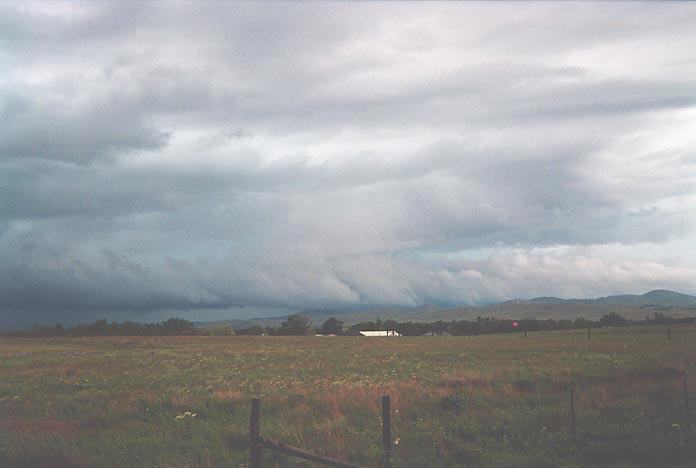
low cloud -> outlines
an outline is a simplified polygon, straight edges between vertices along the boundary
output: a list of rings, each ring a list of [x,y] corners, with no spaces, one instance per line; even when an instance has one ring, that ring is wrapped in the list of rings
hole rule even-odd
[[[696,239],[696,135],[696,89],[689,77],[696,73],[693,23],[696,9],[690,5],[604,5],[600,7],[536,5],[521,12],[503,5],[371,5],[141,4],[25,3],[0,7],[0,88],[0,324],[85,320],[95,317],[150,316],[158,311],[223,311],[242,307],[268,310],[422,303],[470,304],[543,295],[586,297],[664,287],[694,293],[696,257],[688,248]]]

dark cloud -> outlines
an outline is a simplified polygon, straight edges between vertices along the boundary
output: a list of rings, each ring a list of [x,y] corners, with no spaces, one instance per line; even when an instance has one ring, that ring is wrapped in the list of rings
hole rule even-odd
[[[0,325],[85,320],[97,317],[156,317],[179,311],[194,317],[251,310],[284,311],[314,306],[355,306],[372,304],[469,303],[539,295],[589,296],[662,287],[689,290],[696,276],[696,254],[683,253],[693,240],[696,205],[694,163],[696,100],[693,20],[696,9],[688,5],[538,5],[522,10],[505,5],[431,4],[169,4],[25,3],[0,6],[0,102]]]

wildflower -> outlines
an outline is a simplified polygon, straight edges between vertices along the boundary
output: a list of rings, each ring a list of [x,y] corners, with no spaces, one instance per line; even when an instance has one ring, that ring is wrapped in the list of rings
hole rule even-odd
[[[197,416],[197,413],[194,413],[187,411],[185,413],[178,415],[175,418],[175,420],[179,421],[183,420],[187,418],[193,418]]]

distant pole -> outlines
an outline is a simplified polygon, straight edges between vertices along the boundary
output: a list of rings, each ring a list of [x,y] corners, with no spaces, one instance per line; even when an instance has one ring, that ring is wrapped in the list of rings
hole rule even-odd
[[[671,339],[671,328],[668,328],[667,331],[667,338],[670,339]]]
[[[392,454],[391,432],[390,421],[390,396],[385,394],[382,398],[382,408],[383,430],[383,447],[384,453],[385,463],[388,463],[391,458]]]
[[[260,412],[261,406],[260,399],[254,397],[252,400],[250,424],[249,434],[250,440],[250,460],[249,464],[250,468],[261,468],[262,458],[262,447],[259,440],[260,436]]]
[[[571,383],[569,387],[569,394],[570,414],[570,418],[571,432],[574,436],[576,433],[576,415],[575,404],[574,383]]]
[[[591,328],[588,327],[587,332],[587,338],[590,339],[591,337]]]

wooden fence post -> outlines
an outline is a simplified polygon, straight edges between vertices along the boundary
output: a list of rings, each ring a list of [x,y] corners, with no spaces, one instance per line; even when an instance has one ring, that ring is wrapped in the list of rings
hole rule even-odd
[[[385,394],[382,398],[382,408],[383,430],[383,447],[384,453],[385,463],[388,463],[391,458],[392,454],[391,429],[390,420],[390,396]]]
[[[252,400],[250,424],[249,434],[250,444],[250,454],[249,461],[250,468],[261,468],[262,456],[262,447],[260,439],[260,399],[254,397]]]
[[[587,332],[587,338],[590,339],[591,337],[591,328],[588,327]]]
[[[527,330],[525,327],[524,332],[524,337],[527,338]]]
[[[572,382],[569,387],[569,394],[570,414],[570,418],[571,432],[574,436],[576,433],[576,421],[575,398],[575,386]]]
[[[671,339],[671,328],[668,328],[667,331],[667,338],[670,339]]]
[[[689,398],[687,380],[687,376],[685,373],[683,380],[683,395],[685,411],[689,412]]]

